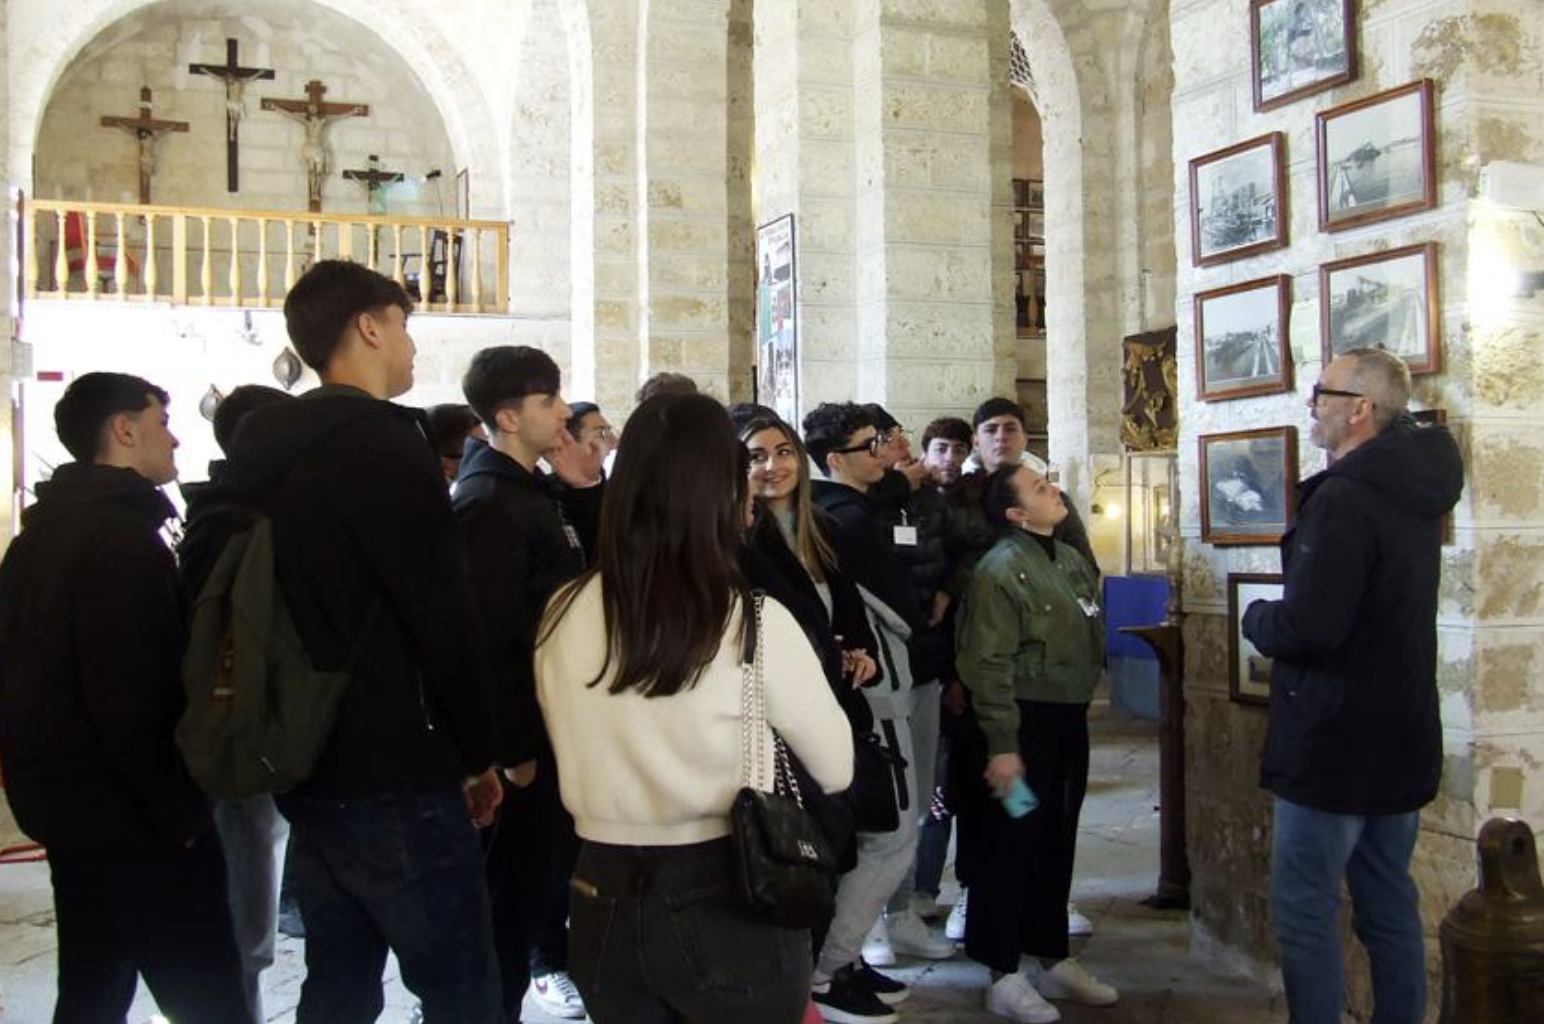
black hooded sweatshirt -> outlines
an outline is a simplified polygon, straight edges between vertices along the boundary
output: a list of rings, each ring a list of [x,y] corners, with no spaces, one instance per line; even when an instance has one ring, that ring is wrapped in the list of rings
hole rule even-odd
[[[1442,742],[1436,681],[1436,625],[1443,519],[1455,505],[1463,487],[1463,465],[1456,444],[1445,427],[1419,427],[1407,417],[1300,485],[1297,523],[1281,542],[1285,586],[1283,601],[1251,603],[1243,618],[1244,634],[1273,660],[1270,713],[1261,784],[1285,800],[1327,812],[1363,815],[1399,814],[1419,809],[1435,796],[1440,781]]]
[[[22,513],[23,528],[0,564],[0,750],[8,799],[21,829],[39,843],[56,850],[104,848],[174,851],[209,824],[208,805],[183,770],[172,736],[185,702],[179,673],[188,611],[171,554],[158,532],[175,511],[160,490],[131,469],[70,462],[37,488],[38,501]]]
[[[262,504],[273,523],[278,581],[307,651],[319,669],[343,667],[357,642],[358,650],[333,735],[301,795],[344,798],[449,788],[491,766],[494,750],[494,710],[465,554],[436,454],[428,442],[422,414],[345,386],[328,384],[291,401],[258,408],[243,421],[231,445],[225,479],[236,494]]]

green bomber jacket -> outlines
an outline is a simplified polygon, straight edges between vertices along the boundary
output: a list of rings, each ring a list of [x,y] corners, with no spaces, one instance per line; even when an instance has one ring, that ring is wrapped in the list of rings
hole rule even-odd
[[[1018,752],[1019,699],[1076,705],[1090,702],[1102,662],[1105,636],[1102,609],[1098,607],[1097,575],[1073,547],[1056,541],[1054,562],[1032,536],[1017,530],[998,541],[975,567],[957,614],[957,667],[961,680],[970,692],[976,718],[987,738],[989,754]]]

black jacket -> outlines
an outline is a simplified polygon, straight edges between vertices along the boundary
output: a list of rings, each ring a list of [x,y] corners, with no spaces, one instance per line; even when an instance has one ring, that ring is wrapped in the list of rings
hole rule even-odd
[[[535,692],[533,656],[537,630],[547,602],[560,587],[585,571],[588,551],[594,550],[603,485],[584,489],[567,489],[540,471],[533,473],[481,440],[470,439],[462,461],[452,500],[471,567],[473,591],[482,621],[494,689],[498,729],[497,758],[510,768],[548,753],[548,743]]]
[[[158,532],[175,510],[160,491],[133,470],[71,462],[38,487],[38,501],[22,513],[23,529],[0,563],[0,753],[8,798],[21,829],[41,844],[57,850],[107,847],[175,849],[209,824],[208,804],[186,776],[172,737],[185,703],[179,674],[188,611],[171,554]]]
[[[926,616],[916,598],[905,564],[897,554],[888,528],[867,496],[853,488],[832,481],[816,480],[812,486],[812,500],[830,516],[833,527],[828,536],[840,556],[842,573],[887,605],[906,622],[914,635],[926,626]]]
[[[877,514],[893,541],[896,527],[915,529],[916,544],[893,543],[894,549],[906,567],[916,605],[921,609],[922,628],[913,635],[909,648],[914,683],[921,685],[953,676],[953,622],[947,615],[937,626],[927,626],[936,593],[946,590],[959,553],[950,519],[949,505],[943,493],[928,482],[913,492],[902,473],[892,470],[884,476],[882,484],[898,478],[905,489],[876,489],[871,496]]]
[[[263,503],[273,523],[279,583],[309,654],[320,669],[340,668],[357,642],[359,650],[332,737],[303,795],[353,797],[396,792],[420,792],[458,785],[462,777],[484,771],[493,761],[493,706],[465,556],[437,458],[427,439],[421,414],[344,386],[323,386],[293,401],[258,408],[243,421],[229,452],[228,484],[236,493]]]
[[[1270,715],[1261,784],[1286,800],[1328,812],[1365,815],[1402,813],[1419,809],[1436,795],[1440,778],[1442,747],[1436,679],[1436,628],[1442,519],[1455,505],[1463,486],[1463,465],[1456,445],[1445,427],[1417,427],[1407,418],[1303,483],[1296,526],[1283,540],[1284,599],[1252,602],[1243,618],[1244,634],[1273,660]]]

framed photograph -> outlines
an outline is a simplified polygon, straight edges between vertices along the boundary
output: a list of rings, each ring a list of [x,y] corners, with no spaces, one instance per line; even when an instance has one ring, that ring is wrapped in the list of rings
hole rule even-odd
[[[1296,428],[1288,426],[1199,436],[1200,475],[1203,483],[1200,506],[1203,542],[1219,546],[1271,545],[1277,543],[1292,524],[1295,513],[1298,457]]]
[[[1436,207],[1437,197],[1433,83],[1426,78],[1316,115],[1319,222],[1321,230],[1332,231],[1389,219]]]
[[[1319,268],[1322,355],[1325,363],[1351,348],[1382,346],[1404,359],[1413,375],[1438,373],[1442,367],[1438,292],[1439,274],[1436,243],[1429,242],[1326,263]]]
[[[1214,265],[1286,246],[1287,242],[1287,221],[1285,179],[1285,136],[1277,131],[1191,160],[1189,166],[1192,251],[1194,266]]]
[[[1272,660],[1264,655],[1242,634],[1242,619],[1244,611],[1256,600],[1281,600],[1284,590],[1281,574],[1231,573],[1227,576],[1230,666],[1229,693],[1231,700],[1241,703],[1269,705]]]
[[[1254,109],[1263,112],[1350,81],[1357,77],[1356,0],[1250,0]]]
[[[1195,297],[1196,368],[1198,396],[1203,400],[1218,400],[1289,391],[1293,389],[1293,370],[1288,337],[1291,300],[1291,278],[1285,274],[1198,293]]]
[[[789,424],[799,423],[795,231],[793,214],[788,214],[757,227],[756,235],[757,292],[757,402],[772,408]]]

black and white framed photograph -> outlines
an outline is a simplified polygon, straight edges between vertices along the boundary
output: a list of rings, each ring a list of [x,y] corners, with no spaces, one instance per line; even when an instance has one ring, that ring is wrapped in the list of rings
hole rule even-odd
[[[1289,391],[1293,389],[1293,371],[1288,334],[1291,302],[1291,278],[1285,274],[1198,293],[1194,298],[1195,320],[1197,392],[1201,400],[1218,400]]]
[[[1355,79],[1358,75],[1355,0],[1252,0],[1250,7],[1254,110],[1261,111],[1272,109]]]
[[[1323,362],[1327,363],[1349,349],[1382,347],[1402,357],[1413,375],[1440,373],[1442,362],[1438,290],[1439,278],[1437,244],[1429,242],[1325,263],[1320,268],[1320,318]]]
[[[1321,230],[1334,231],[1430,209],[1437,205],[1433,83],[1423,79],[1316,115],[1319,222]]]
[[[1200,505],[1203,542],[1219,546],[1271,545],[1279,542],[1292,523],[1295,512],[1298,458],[1296,427],[1287,426],[1199,436],[1198,442],[1202,488]]]
[[[1287,221],[1285,181],[1285,136],[1277,131],[1194,159],[1189,163],[1192,258],[1195,266],[1212,265],[1283,247],[1287,244]]]
[[[1260,652],[1242,632],[1242,618],[1249,605],[1256,600],[1281,600],[1284,592],[1283,577],[1279,574],[1251,573],[1229,573],[1227,579],[1229,644],[1230,658],[1229,697],[1235,702],[1269,705],[1272,660]]]

